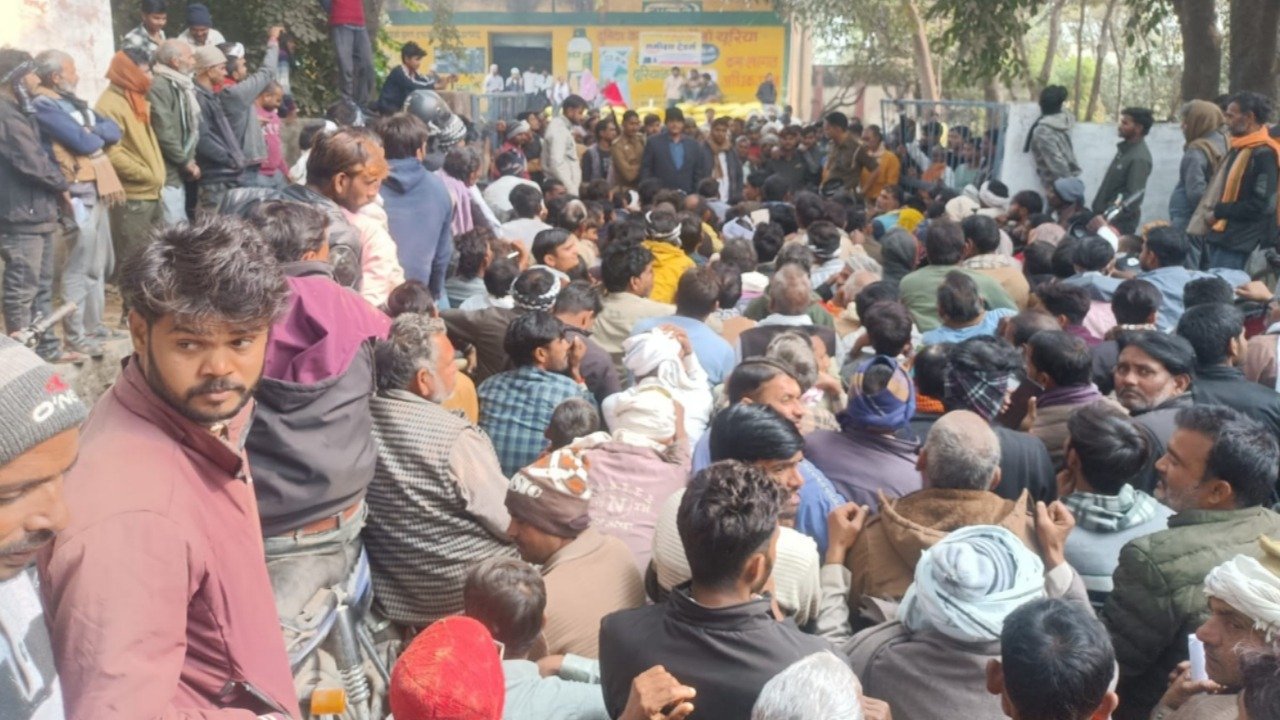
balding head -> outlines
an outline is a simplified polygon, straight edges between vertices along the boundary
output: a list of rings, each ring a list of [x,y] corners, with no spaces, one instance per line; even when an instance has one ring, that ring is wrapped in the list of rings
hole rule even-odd
[[[159,44],[155,56],[156,62],[164,65],[185,74],[190,74],[194,67],[194,59],[192,47],[186,41],[177,39],[168,39]]]
[[[805,313],[810,303],[811,287],[809,275],[803,269],[793,265],[786,265],[777,270],[770,282],[767,292],[771,312],[788,316],[797,316]]]
[[[999,483],[1000,446],[998,438],[988,423],[975,413],[965,410],[947,412],[931,428],[919,457],[918,465],[923,475],[925,487],[954,489],[989,490]]]

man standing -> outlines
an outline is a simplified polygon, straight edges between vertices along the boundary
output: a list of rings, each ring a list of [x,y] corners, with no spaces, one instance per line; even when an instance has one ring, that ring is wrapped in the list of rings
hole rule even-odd
[[[26,328],[35,318],[52,313],[54,251],[53,244],[60,204],[66,204],[68,185],[62,172],[49,156],[42,144],[39,127],[31,106],[31,96],[41,86],[35,63],[27,52],[0,47],[0,132],[6,140],[0,143],[0,186],[7,190],[0,194],[0,259],[4,259],[3,306],[6,333],[13,333]],[[63,356],[56,334],[45,333],[36,352],[47,361],[59,361]]]
[[[1257,93],[1243,92],[1233,97],[1226,111],[1227,124],[1231,134],[1229,152],[1206,192],[1214,204],[1206,220],[1211,230],[1207,239],[1208,266],[1233,268],[1243,270],[1251,252],[1260,246],[1268,248],[1274,244],[1277,228],[1277,165],[1280,161],[1280,144],[1270,136],[1267,126],[1271,110],[1271,100]]]
[[[582,178],[582,171],[572,131],[574,126],[580,124],[588,107],[587,101],[577,95],[570,95],[561,105],[561,113],[551,119],[548,123],[545,135],[545,146],[542,153],[542,167],[547,177],[564,183],[567,193],[577,197]]]
[[[843,189],[851,194],[856,192],[864,171],[875,171],[879,163],[871,154],[868,148],[861,141],[859,136],[851,132],[849,120],[842,112],[831,112],[824,118],[824,131],[830,142],[826,165],[822,177],[822,186],[834,180],[840,182]]]
[[[628,109],[622,116],[622,134],[612,145],[610,149],[611,160],[609,182],[611,187],[633,188],[638,184],[645,143],[645,136],[641,131],[641,124],[638,112]]]
[[[672,67],[670,75],[664,79],[664,96],[667,108],[673,108],[680,103],[683,97],[684,85],[684,80],[680,67]]]
[[[1119,132],[1121,138],[1115,158],[1106,172],[1092,205],[1094,214],[1102,214],[1119,201],[1127,206],[1110,223],[1124,234],[1134,234],[1138,228],[1141,212],[1142,199],[1139,194],[1144,192],[1153,166],[1153,159],[1145,141],[1155,120],[1150,109],[1130,107],[1122,111]]]
[[[1077,177],[1081,174],[1081,169],[1077,163],[1070,134],[1075,122],[1073,115],[1062,108],[1069,94],[1065,86],[1053,85],[1042,89],[1039,99],[1041,115],[1034,123],[1025,140],[1023,152],[1030,152],[1033,156],[1038,177],[1046,191],[1058,180]]]
[[[239,181],[244,185],[265,185],[259,166],[267,159],[267,147],[263,128],[256,110],[256,100],[275,82],[279,55],[278,41],[282,28],[276,25],[268,30],[266,49],[261,66],[253,74],[238,80],[234,85],[220,89],[217,95],[224,108],[227,120],[235,137],[239,140],[244,157],[245,169]]]
[[[160,191],[165,182],[166,172],[157,137],[151,124],[150,104],[146,97],[152,83],[149,61],[137,49],[116,52],[106,73],[110,84],[97,103],[97,111],[117,124],[122,130],[122,140],[108,149],[108,155],[124,188],[127,201],[110,209],[111,231],[116,258],[123,263],[137,247],[146,243],[153,229],[163,224],[163,213],[160,203]]]
[[[653,136],[646,144],[642,158],[640,177],[642,181],[651,178],[660,180],[664,189],[679,190],[687,194],[695,193],[698,182],[712,174],[710,158],[698,142],[684,135],[685,121],[682,111],[673,106],[666,111],[666,133]]]
[[[161,204],[165,223],[170,225],[187,220],[185,182],[199,180],[201,171],[195,160],[197,147],[200,137],[200,108],[192,75],[195,65],[194,53],[191,45],[179,39],[161,43],[155,57],[153,83],[148,95],[151,106],[152,123],[165,165],[166,174],[164,185],[161,189]]]
[[[862,135],[862,140],[871,158],[876,161],[876,170],[863,169],[861,173],[861,182],[862,194],[867,203],[874,204],[884,188],[897,185],[900,181],[901,163],[897,155],[884,147],[883,132],[880,126],[872,124],[867,126]]]
[[[262,133],[265,149],[265,154],[259,168],[259,172],[253,184],[276,188],[282,188],[288,185],[291,179],[288,175],[289,168],[284,156],[283,140],[281,136],[282,122],[279,112],[284,96],[283,86],[272,80],[255,100],[253,112]]]
[[[391,171],[380,190],[391,236],[396,244],[398,257],[407,279],[425,282],[440,307],[450,306],[444,283],[449,263],[453,253],[452,206],[448,193],[439,177],[425,170],[421,160],[425,157],[429,129],[421,120],[407,113],[399,113],[384,119],[378,128]]]
[[[482,382],[477,389],[480,406],[480,426],[492,439],[504,473],[508,477],[534,461],[543,450],[546,443],[544,434],[556,406],[573,396],[592,400],[579,371],[585,347],[580,338],[568,341],[562,322],[543,310],[524,313],[510,322],[504,340],[504,349],[515,369],[493,375]]]
[[[225,109],[217,94],[217,89],[226,77],[227,58],[217,47],[205,46],[195,51],[195,93],[200,112],[195,160],[198,164],[198,200],[196,209],[197,219],[216,213],[226,193],[239,185],[239,178],[245,167],[244,152],[239,138],[233,131]]]
[[[331,0],[323,4],[329,11],[328,23],[338,65],[338,88],[343,98],[361,107],[366,105],[374,89],[375,77],[372,52],[365,21],[364,6],[362,0]]]
[[[777,90],[772,73],[767,73],[763,81],[758,87],[755,96],[760,103],[766,106],[777,104]]]
[[[439,406],[453,392],[456,373],[453,347],[440,320],[409,313],[395,319],[388,340],[379,343],[376,352],[378,393],[371,401],[377,463],[368,492],[369,517],[363,533],[373,575],[375,601],[382,616],[406,628],[419,628],[462,610],[464,577],[469,566],[482,558],[516,556],[507,536],[511,518],[503,503],[508,483],[489,440],[477,427]]]
[[[120,50],[133,49],[141,51],[149,62],[154,55],[159,44],[166,39],[164,28],[167,22],[167,9],[165,0],[142,0],[140,5],[141,17],[141,24],[124,35],[120,44]]]
[[[611,148],[619,133],[617,125],[610,119],[598,120],[594,128],[595,143],[587,149],[581,159],[581,178],[583,183],[588,183],[595,180],[605,180],[612,175],[611,167],[612,163],[612,157]]]
[[[62,691],[34,577],[27,567],[36,552],[65,528],[69,518],[63,495],[63,476],[76,459],[80,425],[88,413],[73,389],[36,355],[8,337],[0,336],[0,367],[5,367],[5,380],[0,389],[6,401],[0,405],[0,493],[7,500],[0,516],[0,555],[4,560],[0,565],[0,704],[7,717],[21,720],[64,717]]]
[[[71,351],[97,357],[103,354],[101,341],[114,335],[103,323],[106,277],[114,263],[107,205],[124,201],[123,188],[103,149],[121,140],[121,129],[111,119],[101,118],[73,93],[79,78],[73,59],[61,50],[47,50],[37,57],[41,84],[32,102],[42,135],[70,187],[75,232],[68,237],[69,255],[62,276],[61,295],[64,301],[76,304],[76,309],[64,322],[65,340]]]
[[[120,274],[135,352],[82,431],[81,456],[94,459],[68,471],[64,484],[71,524],[39,557],[41,588],[63,684],[68,718],[195,716],[292,718],[300,715],[266,568],[254,492],[242,443],[253,413],[253,392],[262,373],[269,326],[284,307],[289,288],[268,246],[251,226],[220,217],[199,226],[168,228],[125,262]]]
[[[211,14],[207,6],[201,3],[190,3],[186,9],[187,28],[176,38],[186,43],[192,48],[210,45],[217,46],[226,42],[225,38],[222,33],[212,27],[212,19]]]
[[[786,127],[779,132],[779,143],[773,157],[767,158],[763,164],[763,169],[767,174],[779,176],[785,180],[787,187],[795,194],[806,188],[809,175],[809,169],[805,158],[798,150],[800,139],[800,130],[795,127]]]
[[[1212,568],[1238,554],[1259,555],[1257,536],[1280,534],[1280,516],[1267,508],[1277,472],[1277,444],[1271,432],[1227,406],[1196,406],[1180,411],[1165,454],[1155,465],[1161,477],[1156,496],[1177,513],[1169,518],[1168,529],[1134,540],[1121,550],[1112,592],[1100,616],[1112,635],[1120,668],[1119,694],[1123,701],[1115,717],[1121,720],[1145,719],[1164,691],[1170,671],[1188,656],[1186,636],[1204,621],[1207,609],[1200,588]]]

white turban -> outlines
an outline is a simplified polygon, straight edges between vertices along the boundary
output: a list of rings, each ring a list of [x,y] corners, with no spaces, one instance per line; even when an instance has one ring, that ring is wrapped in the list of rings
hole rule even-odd
[[[1254,628],[1264,634],[1264,638],[1268,643],[1280,633],[1280,575],[1267,566],[1280,567],[1280,546],[1264,539],[1264,557],[1270,556],[1268,566],[1251,556],[1240,555],[1214,568],[1206,577],[1204,589],[1206,595],[1217,598],[1254,621]]]
[[[979,193],[979,199],[983,205],[989,208],[994,208],[1003,211],[1007,211],[1010,201],[1008,197],[1001,197],[990,190],[990,182],[985,182],[981,187]]]
[[[625,435],[640,436],[650,441],[667,442],[676,434],[674,400],[671,394],[662,387],[650,385],[639,388],[633,393],[622,393],[617,402],[613,404],[613,421],[610,427],[624,442],[628,439]]]
[[[948,220],[957,223],[961,222],[966,218],[976,213],[981,208],[978,202],[964,195],[960,195],[947,202],[945,206],[945,214]]]
[[[519,121],[508,129],[505,138],[510,139],[522,133],[527,133],[531,132],[531,125],[526,121]]]
[[[686,371],[681,353],[681,344],[676,338],[664,330],[657,328],[628,338],[623,343],[623,364],[637,380],[655,376],[661,386],[676,389],[696,387]]]
[[[969,643],[998,641],[1006,617],[1019,606],[1045,596],[1044,569],[1041,559],[1008,529],[996,526],[970,526],[954,531],[922,555],[915,569],[914,581],[905,596],[898,615],[911,632],[931,629],[957,641]]]

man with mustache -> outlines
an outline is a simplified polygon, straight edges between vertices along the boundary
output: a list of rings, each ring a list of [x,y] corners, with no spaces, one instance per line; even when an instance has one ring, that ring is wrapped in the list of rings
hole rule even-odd
[[[1195,355],[1192,346],[1180,336],[1149,330],[1123,333],[1116,339],[1119,353],[1113,374],[1115,398],[1146,432],[1151,446],[1146,466],[1133,482],[1135,489],[1148,493],[1154,492],[1156,483],[1154,464],[1163,454],[1175,427],[1175,417],[1180,409],[1194,405],[1191,390],[1194,375]]]
[[[197,225],[166,228],[124,263],[119,274],[134,350],[113,387],[99,400],[81,438],[81,461],[65,478],[71,523],[39,559],[41,587],[63,686],[67,718],[199,717],[204,718],[299,717],[299,710],[263,554],[263,543],[244,441],[253,412],[252,394],[262,376],[269,327],[285,308],[289,287],[269,246],[252,226],[228,218],[214,217]]]
[[[63,700],[46,627],[32,574],[28,569],[37,551],[67,525],[68,513],[62,494],[64,473],[76,460],[79,426],[88,413],[73,389],[33,352],[7,337],[0,336],[0,367],[5,369],[0,385],[0,481],[0,704],[4,717],[16,719],[63,717]]]

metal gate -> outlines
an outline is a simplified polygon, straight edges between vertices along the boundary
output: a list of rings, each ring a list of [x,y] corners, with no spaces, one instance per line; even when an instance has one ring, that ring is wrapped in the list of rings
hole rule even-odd
[[[937,144],[948,146],[952,140],[959,143],[948,148],[957,153],[965,142],[973,142],[985,179],[1000,179],[1004,150],[1004,137],[1009,123],[1009,105],[997,102],[950,100],[886,100],[881,101],[881,126],[887,146],[894,149],[902,143],[922,143],[922,151],[927,156]]]

